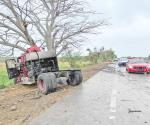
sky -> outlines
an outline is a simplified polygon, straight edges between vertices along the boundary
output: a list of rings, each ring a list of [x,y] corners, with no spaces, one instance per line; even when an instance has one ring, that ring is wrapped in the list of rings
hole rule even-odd
[[[88,48],[92,48],[96,47],[99,48],[103,46],[108,49],[111,48],[115,51],[118,57],[125,56],[146,56],[150,55],[150,0],[87,0],[90,4],[91,9],[95,10],[95,11],[103,13],[101,16],[102,18],[106,18],[111,25],[108,26],[103,29],[102,30],[102,34],[94,36],[90,36],[90,42],[84,45],[84,49]]]

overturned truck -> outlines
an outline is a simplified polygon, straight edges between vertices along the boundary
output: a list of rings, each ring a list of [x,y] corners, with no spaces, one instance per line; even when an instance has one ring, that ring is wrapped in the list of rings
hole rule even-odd
[[[9,78],[10,79],[15,79],[15,83],[22,84],[33,84],[37,83],[37,86],[40,92],[44,94],[55,91],[57,87],[57,84],[62,84],[66,83],[69,85],[75,86],[80,84],[81,82],[82,84],[82,74],[80,69],[68,70],[59,70],[58,61],[55,52],[51,51],[44,51],[40,48],[36,46],[34,46],[28,49],[27,49],[26,53],[23,54],[19,57],[15,59],[10,59],[6,60],[6,65]]]

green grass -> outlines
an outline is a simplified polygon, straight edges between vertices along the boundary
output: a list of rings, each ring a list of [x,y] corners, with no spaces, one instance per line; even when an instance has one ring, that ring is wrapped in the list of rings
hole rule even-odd
[[[4,88],[11,85],[12,84],[12,80],[9,80],[7,73],[6,68],[4,63],[0,63],[0,89],[3,88]]]
[[[58,64],[60,69],[65,70],[65,69],[69,69],[70,67],[69,63],[64,61],[59,61]]]
[[[86,61],[82,60],[75,61],[73,66],[70,65],[68,61],[64,60],[66,61],[61,61],[63,60],[59,61],[59,68],[63,70],[73,68],[77,69],[75,68],[82,69],[92,64],[91,63],[90,61]]]

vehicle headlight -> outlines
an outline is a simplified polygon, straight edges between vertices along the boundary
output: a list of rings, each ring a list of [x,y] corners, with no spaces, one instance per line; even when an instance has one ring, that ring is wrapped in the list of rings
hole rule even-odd
[[[150,64],[149,66],[146,67],[149,68],[150,68]]]

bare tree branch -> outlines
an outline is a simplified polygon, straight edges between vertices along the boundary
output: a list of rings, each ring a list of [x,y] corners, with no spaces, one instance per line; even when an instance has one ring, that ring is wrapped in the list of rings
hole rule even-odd
[[[0,11],[0,27],[3,31],[0,31],[0,45],[8,47],[7,52],[8,53],[14,54],[15,48],[16,48],[22,51],[26,50],[25,46],[27,45],[27,47],[34,45],[32,44],[37,44],[42,46],[46,46],[48,50],[54,50],[58,55],[66,49],[71,46],[75,47],[79,47],[85,39],[87,35],[85,34],[94,34],[98,32],[98,29],[108,24],[104,19],[96,19],[97,13],[94,11],[89,10],[88,5],[84,1],[76,0],[26,0],[22,1],[18,0],[0,0],[0,10],[2,7],[5,11]]]

